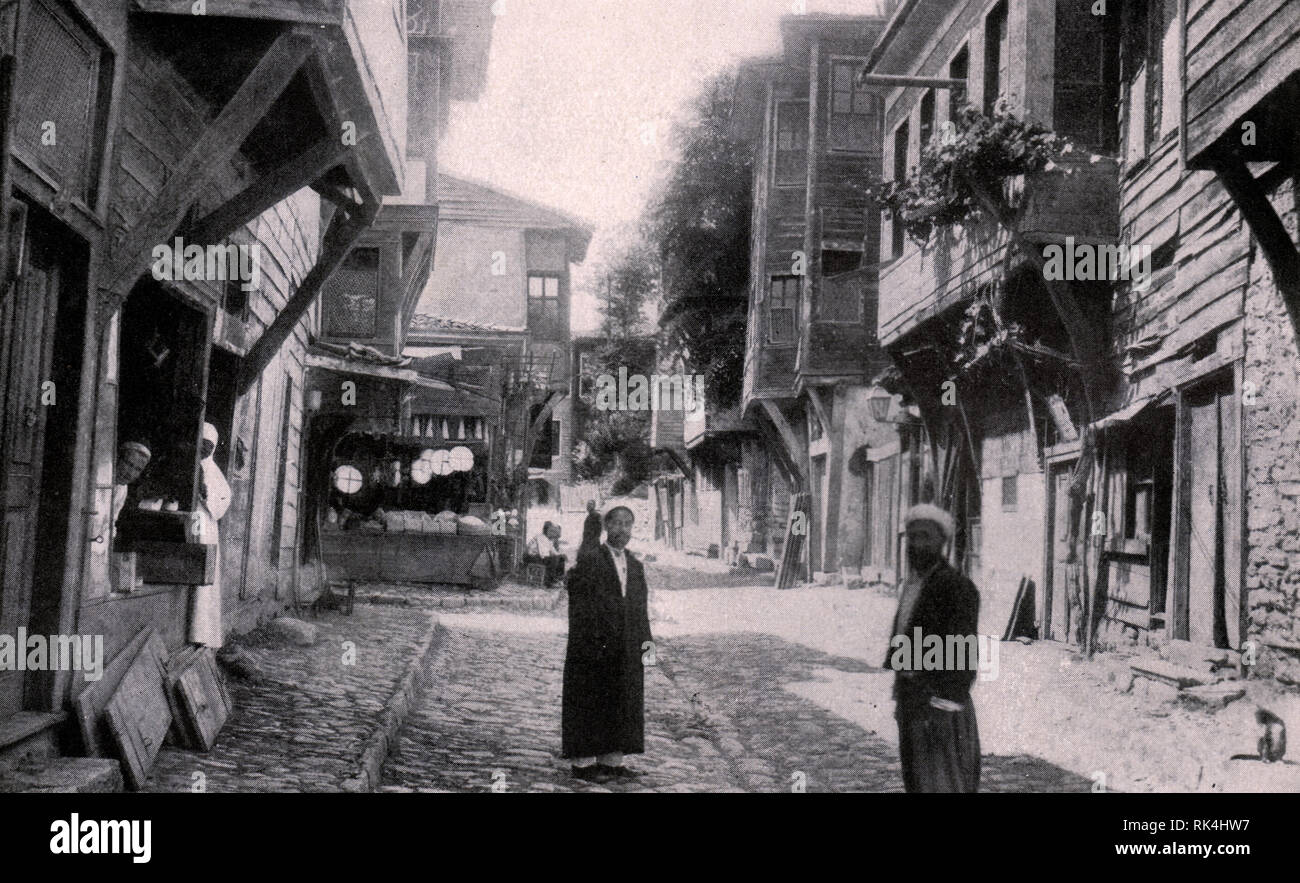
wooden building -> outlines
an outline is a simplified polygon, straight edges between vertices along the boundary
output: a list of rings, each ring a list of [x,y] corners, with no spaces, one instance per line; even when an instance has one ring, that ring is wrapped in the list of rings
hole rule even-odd
[[[873,562],[865,541],[874,517],[867,505],[865,470],[850,470],[849,460],[864,461],[867,450],[882,451],[897,437],[893,427],[873,419],[865,403],[871,379],[888,362],[875,342],[879,226],[875,212],[869,212],[865,186],[880,176],[880,99],[855,81],[885,25],[884,17],[808,15],[782,19],[783,51],[779,57],[752,62],[742,67],[733,117],[736,132],[754,145],[755,165],[749,310],[742,411],[760,431],[763,443],[737,438],[742,460],[736,483],[748,490],[752,538],[746,551],[765,552],[780,544],[790,523],[788,501],[793,493],[810,493],[803,575],[854,579]]]
[[[412,149],[428,143],[424,131],[408,132],[408,109],[435,119],[446,95],[408,78],[408,66],[445,57],[452,43],[431,37],[427,56],[407,31],[439,5],[459,16],[480,8],[479,25],[491,26],[486,1],[320,0],[262,4],[208,0],[200,15],[188,0],[22,0],[4,8],[5,53],[14,59],[11,112],[4,122],[7,269],[0,310],[0,446],[4,461],[0,632],[103,635],[106,661],[148,625],[172,648],[186,641],[192,587],[211,581],[219,563],[224,631],[244,631],[315,590],[300,553],[305,374],[310,339],[320,333],[319,293],[363,235],[399,240],[414,255],[431,246],[427,209],[405,227],[366,232],[412,181]],[[0,722],[20,716],[23,725],[3,730],[28,740],[55,733],[84,682],[77,672],[0,672]],[[214,457],[233,491],[218,546],[197,544],[190,530],[201,500],[200,437],[206,421],[221,435]],[[121,442],[145,442],[153,458],[115,520],[115,462]],[[136,508],[145,497],[157,499],[161,512]],[[77,744],[77,728],[68,724],[66,745]],[[472,69],[473,51],[457,62]]]
[[[443,173],[438,176],[439,242],[432,274],[422,292],[408,334],[406,352],[410,356],[450,358],[452,365],[491,367],[497,372],[497,411],[488,416],[495,442],[493,483],[504,488],[522,463],[525,467],[533,504],[558,506],[562,484],[569,482],[573,438],[570,387],[571,340],[570,336],[571,266],[583,262],[593,232],[585,222],[481,183]],[[514,509],[509,499],[498,499],[493,504]],[[476,408],[472,397],[465,406]]]
[[[1016,217],[936,230],[924,247],[910,241],[886,215],[882,243],[880,334],[925,419],[919,442],[931,450],[922,470],[936,475],[929,492],[957,510],[959,556],[984,595],[983,629],[1002,629],[1021,578],[1033,579],[1039,637],[1089,644],[1135,641],[1197,651],[1250,649],[1259,666],[1295,677],[1294,613],[1284,588],[1297,553],[1294,404],[1297,381],[1294,235],[1282,220],[1294,214],[1295,148],[1294,100],[1300,53],[1295,5],[1260,2],[1110,2],[1104,16],[1073,0],[944,0],[901,4],[871,59],[871,73],[963,80],[957,90],[914,87],[888,91],[884,137],[885,168],[899,178],[916,166],[921,144],[943,128],[962,99],[987,112],[1004,96],[1013,113],[1070,138],[1075,151],[1056,168],[1030,176]],[[991,315],[1026,328],[1026,341],[999,383],[945,364],[956,326],[983,302]],[[1093,281],[1049,281],[1041,260],[1051,245],[1127,248],[1139,271]],[[958,403],[944,402],[938,391],[954,380]],[[955,455],[955,479],[937,479]]]

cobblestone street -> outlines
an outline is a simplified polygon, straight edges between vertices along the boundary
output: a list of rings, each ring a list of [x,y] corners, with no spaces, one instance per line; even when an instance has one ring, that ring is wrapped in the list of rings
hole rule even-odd
[[[442,614],[440,626],[446,630],[430,670],[429,687],[403,730],[397,749],[386,765],[380,791],[492,791],[525,792],[585,791],[750,792],[889,792],[902,790],[897,750],[891,741],[825,709],[790,686],[817,682],[828,672],[857,676],[880,673],[860,660],[825,653],[773,635],[757,632],[712,632],[657,639],[657,664],[646,671],[646,754],[630,758],[628,765],[643,775],[631,784],[594,785],[575,780],[559,754],[561,680],[565,641],[565,622],[557,616],[494,613]],[[1037,758],[985,756],[983,791],[1088,791],[1090,781]]]

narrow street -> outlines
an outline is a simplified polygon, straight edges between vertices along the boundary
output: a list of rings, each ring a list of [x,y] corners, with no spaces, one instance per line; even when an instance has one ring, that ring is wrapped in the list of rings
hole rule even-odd
[[[656,640],[656,665],[646,668],[646,754],[629,759],[629,766],[643,775],[633,783],[600,785],[576,781],[559,755],[561,683],[567,627],[561,609],[528,613],[444,613],[426,690],[407,722],[385,770],[380,791],[521,792],[608,791],[695,792],[902,792],[897,749],[889,729],[888,674],[859,657],[826,652],[772,632],[752,617],[763,609],[805,607],[820,636],[809,643],[834,642],[837,626],[847,634],[868,626],[839,619],[837,625],[825,620],[807,594],[787,593],[776,599],[772,588],[668,588],[686,582],[690,572],[651,565],[652,619]],[[1035,757],[985,755],[983,791],[1089,791],[1092,782]],[[840,699],[874,704],[873,730],[827,708],[819,684]],[[740,616],[709,616],[702,611],[729,609]],[[705,583],[710,575],[696,574],[691,583]],[[798,615],[783,617],[797,626]]]

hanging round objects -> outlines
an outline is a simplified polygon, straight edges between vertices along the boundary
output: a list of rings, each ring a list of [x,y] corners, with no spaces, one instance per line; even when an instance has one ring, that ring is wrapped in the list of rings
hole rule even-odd
[[[401,483],[402,471],[401,461],[393,460],[390,465],[389,483],[393,487],[399,487]]]
[[[432,462],[435,452],[432,448],[426,448],[420,453],[419,460],[422,461]]]
[[[422,456],[421,458],[414,461],[411,466],[411,479],[414,484],[418,486],[422,486],[428,483],[431,479],[434,472],[433,465],[430,459],[426,459]]]
[[[451,464],[449,452],[445,450],[435,451],[432,463],[434,474],[441,476],[445,476],[451,474],[454,470]]]
[[[334,471],[333,480],[335,486],[341,493],[351,495],[360,491],[364,483],[362,473],[353,465],[341,465]]]
[[[470,471],[473,467],[474,463],[474,459],[473,452],[465,446],[456,446],[449,453],[450,463],[454,470],[460,472]]]

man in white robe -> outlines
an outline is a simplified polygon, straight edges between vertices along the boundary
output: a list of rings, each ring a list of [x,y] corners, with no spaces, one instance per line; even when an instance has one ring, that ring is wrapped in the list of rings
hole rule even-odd
[[[216,563],[213,582],[208,585],[196,586],[192,595],[189,641],[217,649],[223,645],[223,633],[221,619],[221,555],[218,522],[228,510],[231,500],[231,490],[219,467],[214,463],[213,456],[219,437],[218,432],[212,424],[204,423],[201,455],[202,484],[197,514],[199,520],[199,542],[216,547]]]

